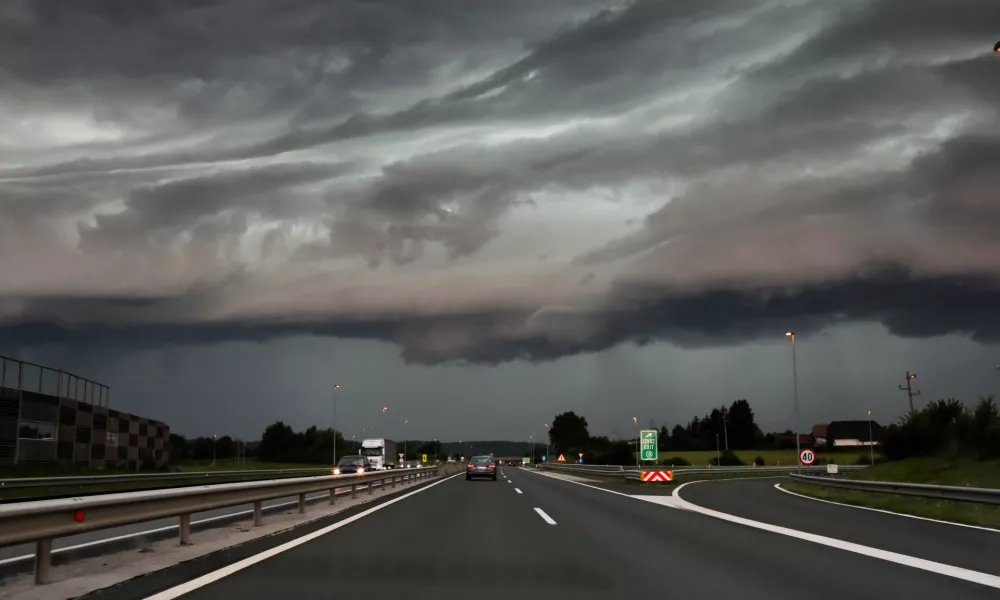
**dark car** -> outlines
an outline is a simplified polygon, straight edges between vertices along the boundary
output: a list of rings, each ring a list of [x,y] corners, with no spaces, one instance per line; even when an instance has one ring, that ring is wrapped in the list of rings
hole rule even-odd
[[[371,464],[365,456],[359,455],[349,455],[341,458],[333,470],[333,475],[352,474],[360,474],[371,471]]]
[[[497,479],[496,464],[492,458],[488,456],[473,456],[467,464],[466,479],[470,480],[476,477],[486,477],[496,481]]]

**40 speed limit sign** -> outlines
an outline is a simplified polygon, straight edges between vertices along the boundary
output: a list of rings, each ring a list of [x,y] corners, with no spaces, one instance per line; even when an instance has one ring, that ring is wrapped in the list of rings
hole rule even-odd
[[[801,463],[807,466],[811,465],[815,462],[816,458],[814,451],[810,449],[803,449],[800,453],[799,458]]]

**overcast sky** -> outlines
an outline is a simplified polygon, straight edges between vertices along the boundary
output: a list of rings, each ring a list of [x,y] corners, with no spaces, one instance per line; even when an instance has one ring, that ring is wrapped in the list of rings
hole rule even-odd
[[[79,373],[111,385],[113,407],[164,420],[180,433],[256,436],[267,423],[280,418],[296,427],[331,424],[333,383],[340,383],[339,424],[350,435],[456,439],[524,439],[560,410],[574,409],[588,417],[593,433],[628,433],[633,417],[672,424],[745,396],[766,430],[792,426],[791,353],[785,329],[797,330],[802,430],[817,420],[863,418],[869,408],[886,423],[907,407],[902,374],[916,370],[924,400],[1000,393],[1000,98],[1000,5],[982,0],[647,0],[274,0],[6,0],[0,4],[0,352]]]

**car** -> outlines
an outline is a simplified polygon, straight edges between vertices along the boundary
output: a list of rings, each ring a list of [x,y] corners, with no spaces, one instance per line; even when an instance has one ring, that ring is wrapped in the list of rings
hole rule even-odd
[[[341,457],[333,471],[333,475],[359,474],[359,475],[372,470],[371,462],[364,455],[349,455]]]
[[[496,464],[490,456],[483,455],[471,457],[467,465],[466,476],[466,480],[471,480],[478,477],[487,477],[497,482],[497,477]]]

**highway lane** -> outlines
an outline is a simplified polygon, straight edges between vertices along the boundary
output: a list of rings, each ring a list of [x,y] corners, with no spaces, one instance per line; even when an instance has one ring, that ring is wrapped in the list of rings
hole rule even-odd
[[[1000,532],[964,527],[842,506],[794,496],[775,489],[775,484],[791,480],[783,478],[737,479],[725,481],[707,481],[687,485],[679,492],[682,498],[697,505],[755,520],[891,551],[1000,576],[1000,564],[995,558],[1000,555]]]
[[[461,476],[444,481],[322,535],[207,583],[197,578],[203,572],[191,572],[192,583],[154,598],[210,599],[219,598],[327,597],[333,594],[362,594],[379,597],[403,593],[445,597],[510,598],[512,594],[535,593],[550,599],[608,598],[610,594],[649,594],[698,597],[734,597],[772,600],[777,597],[928,598],[997,598],[997,589],[717,519],[516,469],[504,469],[509,480],[467,482]],[[130,600],[127,584],[112,599]]]

